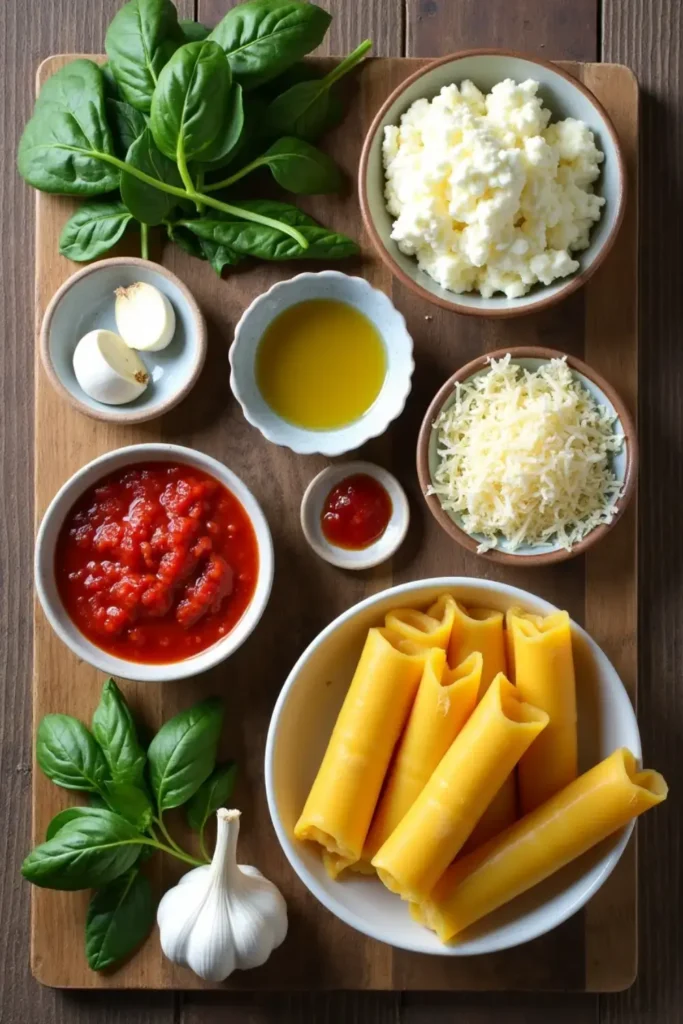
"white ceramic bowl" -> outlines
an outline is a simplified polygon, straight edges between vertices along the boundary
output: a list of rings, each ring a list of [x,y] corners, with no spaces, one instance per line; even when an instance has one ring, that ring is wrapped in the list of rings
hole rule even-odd
[[[366,136],[359,169],[359,196],[365,225],[377,252],[393,273],[409,288],[428,301],[447,309],[461,313],[489,317],[513,317],[546,308],[566,297],[584,284],[600,265],[615,241],[624,213],[626,198],[626,170],[619,139],[608,115],[594,95],[576,79],[555,64],[516,52],[481,49],[452,54],[441,58],[420,69],[397,86],[379,110]],[[385,179],[382,161],[382,144],[385,126],[399,124],[401,117],[417,99],[435,97],[443,86],[469,79],[486,94],[498,83],[509,78],[519,83],[531,78],[540,83],[540,94],[553,122],[570,116],[585,122],[593,132],[605,158],[595,190],[606,199],[601,218],[592,229],[588,249],[575,255],[581,266],[575,274],[555,281],[549,286],[537,285],[525,296],[510,300],[500,293],[486,299],[477,292],[458,294],[444,288],[418,267],[416,259],[401,252],[391,236],[393,219],[386,208],[384,196]]]
[[[371,438],[379,436],[402,411],[409,393],[414,365],[412,339],[408,333],[405,320],[384,293],[372,287],[362,278],[352,277],[336,271],[324,271],[317,273],[304,273],[273,286],[248,307],[236,327],[234,343],[230,351],[231,375],[230,384],[247,420],[270,441],[302,454],[340,455],[359,447]],[[257,349],[267,327],[284,310],[303,301],[323,298],[344,302],[356,308],[373,323],[385,345],[387,370],[380,393],[370,409],[359,419],[341,428],[317,431],[305,429],[288,422],[276,414],[265,401],[257,385],[255,367]]]
[[[369,462],[355,461],[329,466],[316,476],[308,486],[302,499],[300,516],[303,533],[311,548],[323,559],[337,567],[352,570],[362,570],[376,566],[390,558],[402,544],[408,529],[410,518],[409,504],[404,490],[396,478],[386,470]],[[331,490],[344,479],[352,474],[366,474],[376,479],[388,492],[392,505],[392,513],[386,529],[377,541],[365,548],[358,550],[345,549],[332,544],[326,538],[321,527],[321,517],[325,501]]]
[[[252,632],[262,616],[270,595],[274,569],[273,547],[269,526],[257,501],[239,477],[219,461],[198,451],[173,444],[151,443],[124,447],[105,454],[89,463],[70,478],[57,493],[45,512],[37,534],[35,550],[35,580],[38,597],[50,624],[60,638],[78,657],[109,675],[146,682],[158,682],[176,680],[194,676],[218,664],[237,650]],[[54,571],[55,546],[64,519],[81,494],[103,477],[122,467],[140,462],[164,462],[177,462],[198,468],[221,482],[240,501],[250,520],[256,536],[259,558],[258,578],[252,600],[241,618],[230,633],[212,646],[187,659],[165,664],[148,664],[121,659],[97,647],[83,635],[65,610],[57,589]]]
[[[367,598],[337,618],[309,645],[286,680],[273,712],[266,744],[265,775],[268,804],[274,827],[287,858],[302,882],[330,912],[352,927],[370,937],[401,949],[442,956],[461,956],[482,954],[517,946],[551,930],[579,910],[600,887],[618,862],[633,829],[632,823],[547,880],[471,928],[462,942],[442,945],[434,933],[411,920],[407,905],[374,878],[355,876],[336,882],[328,878],[315,845],[296,841],[292,832],[319,766],[369,628],[382,623],[386,611],[397,606],[426,607],[445,589],[464,602],[505,610],[514,604],[543,615],[557,610],[547,602],[524,591],[497,582],[469,578],[445,577],[403,584]],[[573,642],[576,667],[579,726],[579,755],[581,772],[624,745],[640,759],[641,747],[636,718],[627,693],[610,661],[584,630],[573,623]]]

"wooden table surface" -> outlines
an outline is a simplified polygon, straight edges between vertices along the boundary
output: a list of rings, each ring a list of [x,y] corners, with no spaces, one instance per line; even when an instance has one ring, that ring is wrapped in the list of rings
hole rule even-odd
[[[0,173],[2,354],[0,409],[0,667],[0,904],[5,937],[0,943],[0,1024],[280,1024],[436,1024],[456,1020],[461,1024],[678,1024],[683,1021],[683,902],[680,865],[683,815],[679,736],[683,722],[683,652],[678,632],[683,614],[683,533],[679,525],[683,488],[683,460],[679,451],[683,414],[683,202],[676,189],[683,188],[683,3],[673,0],[322,0],[335,16],[329,36],[330,53],[345,52],[369,35],[377,55],[434,56],[473,46],[500,46],[555,58],[622,62],[632,67],[641,82],[641,379],[640,584],[641,589],[639,718],[646,756],[669,780],[673,789],[664,813],[645,818],[640,826],[640,975],[632,990],[613,996],[332,994],[325,996],[242,996],[171,993],[88,994],[62,993],[40,987],[30,976],[28,965],[28,886],[20,880],[19,866],[30,845],[29,818],[32,757],[29,734],[32,525],[33,279],[33,194],[16,175],[14,157],[19,134],[32,108],[34,75],[38,62],[53,52],[97,52],[119,0],[1,0],[0,7],[3,166]],[[214,24],[231,5],[231,0],[176,0],[182,15]]]

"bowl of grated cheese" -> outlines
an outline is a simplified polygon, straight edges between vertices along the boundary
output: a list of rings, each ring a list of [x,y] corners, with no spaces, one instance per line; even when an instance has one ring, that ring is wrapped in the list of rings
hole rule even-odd
[[[430,511],[449,535],[470,551],[502,564],[546,565],[582,554],[612,529],[625,510],[635,490],[638,461],[637,433],[629,410],[610,384],[583,361],[555,350],[532,346],[497,351],[468,363],[447,380],[429,406],[418,437],[417,466],[421,488]]]

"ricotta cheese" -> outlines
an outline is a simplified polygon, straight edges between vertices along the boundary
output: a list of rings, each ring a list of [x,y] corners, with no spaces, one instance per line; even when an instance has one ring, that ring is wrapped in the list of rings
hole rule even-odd
[[[433,100],[419,99],[403,115],[399,126],[387,126],[384,131],[383,159],[386,178],[385,197],[389,213],[395,218],[391,235],[403,253],[417,257],[418,265],[443,287],[456,293],[479,291],[485,298],[502,291],[509,299],[523,296],[538,282],[547,285],[578,270],[579,263],[571,254],[588,247],[590,229],[599,218],[605,200],[592,191],[605,155],[597,148],[592,130],[572,117],[549,125],[550,115],[538,95],[539,83],[531,80],[518,84],[509,79],[497,84],[486,97],[471,81],[445,86]]]
[[[624,437],[614,426],[615,418],[573,375],[565,360],[553,359],[532,373],[510,363],[510,356],[491,362],[489,370],[456,387],[456,400],[436,421],[439,463],[429,493],[437,495],[445,511],[459,513],[464,531],[484,538],[478,548],[479,554],[495,547],[503,537],[512,552],[522,545],[555,541],[568,550],[601,523],[611,523],[622,488],[611,469],[611,457],[622,448]]]

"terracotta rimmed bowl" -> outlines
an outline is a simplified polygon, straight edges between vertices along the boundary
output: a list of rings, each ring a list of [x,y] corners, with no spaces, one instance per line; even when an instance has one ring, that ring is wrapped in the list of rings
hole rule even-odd
[[[359,195],[365,226],[380,257],[397,278],[420,297],[440,307],[463,314],[502,318],[522,315],[552,306],[583,286],[605,259],[614,242],[623,218],[627,189],[625,162],[618,137],[609,117],[599,101],[579,81],[549,62],[511,51],[478,49],[452,54],[431,63],[408,78],[391,93],[376,115],[365,139],[359,168]],[[485,299],[477,292],[459,294],[446,290],[419,268],[415,258],[402,253],[391,238],[392,218],[385,206],[384,193],[385,179],[381,153],[384,127],[398,124],[403,113],[419,98],[432,99],[446,85],[469,79],[485,92],[507,77],[519,83],[530,78],[540,83],[540,94],[554,121],[570,117],[584,121],[593,132],[605,158],[595,191],[606,199],[601,218],[591,231],[589,248],[575,255],[581,266],[574,275],[554,282],[550,286],[537,285],[524,297],[509,300],[501,293]]]
[[[99,420],[123,424],[142,423],[159,417],[180,403],[196,383],[204,364],[207,347],[206,325],[198,304],[185,284],[165,267],[141,258],[116,257],[92,263],[76,273],[61,286],[50,301],[43,320],[40,337],[41,359],[51,384],[71,405],[86,415]],[[118,406],[101,403],[89,397],[80,386],[73,371],[73,354],[79,340],[89,331],[100,328],[116,331],[114,311],[116,288],[129,286],[138,280],[154,286],[167,296],[175,312],[176,327],[173,339],[164,351],[139,353],[152,379],[145,391],[133,402]]]
[[[498,547],[479,556],[505,565],[542,566],[564,561],[584,553],[606,535],[616,524],[623,514],[635,492],[639,459],[637,434],[634,422],[624,402],[607,380],[580,359],[556,350],[534,346],[499,349],[469,362],[450,377],[437,392],[423,419],[417,442],[417,470],[422,492],[429,509],[441,527],[456,541],[475,555],[481,539],[464,531],[457,514],[445,511],[436,495],[426,495],[438,463],[437,448],[437,432],[432,428],[440,413],[455,401],[455,382],[461,383],[488,369],[489,360],[502,358],[509,353],[512,361],[532,370],[550,359],[565,358],[573,373],[601,405],[605,406],[616,415],[615,428],[623,433],[625,440],[621,450],[613,456],[612,469],[622,486],[622,492],[616,503],[617,510],[610,524],[599,525],[568,551],[554,543],[522,546],[514,552],[506,550],[504,542]]]

